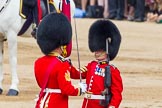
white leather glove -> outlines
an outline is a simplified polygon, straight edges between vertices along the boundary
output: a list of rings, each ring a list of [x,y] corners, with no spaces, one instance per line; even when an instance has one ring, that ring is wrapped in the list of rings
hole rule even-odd
[[[82,82],[80,83],[79,84],[79,85],[81,89],[81,94],[84,94],[87,90],[87,84]]]
[[[109,106],[109,108],[115,108],[115,106]]]

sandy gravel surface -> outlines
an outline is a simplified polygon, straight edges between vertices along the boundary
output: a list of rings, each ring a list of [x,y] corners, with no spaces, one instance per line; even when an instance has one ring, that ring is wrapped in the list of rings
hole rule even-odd
[[[123,80],[124,87],[123,96],[123,100],[119,108],[162,108],[162,26],[154,23],[146,23],[148,22],[140,23],[124,21],[112,21],[117,25],[121,32],[122,36],[122,42],[119,53],[115,60],[110,63],[114,64],[117,68],[118,67],[121,73]],[[7,42],[4,43],[5,48],[4,51],[4,82],[3,80],[4,91],[2,95],[0,95],[0,108],[34,108],[36,95],[39,93],[39,89],[36,83],[33,71],[33,64],[36,59],[42,55],[38,47],[34,38],[30,37],[18,37],[18,64],[17,69],[20,82],[19,86],[20,92],[19,96],[13,97],[6,96],[7,91],[9,87],[11,78],[10,69],[8,59],[8,55]],[[89,51],[87,42],[87,38],[89,26],[97,19],[76,19],[77,34],[79,43],[79,51],[81,62],[81,66],[88,63],[89,61],[93,59],[93,54]],[[75,66],[78,66],[77,55],[76,39],[76,35],[74,27],[74,20],[72,20],[73,32],[73,48],[71,58]],[[83,97],[70,97],[69,102],[69,108],[81,108],[82,101]],[[75,85],[78,81],[71,80]]]

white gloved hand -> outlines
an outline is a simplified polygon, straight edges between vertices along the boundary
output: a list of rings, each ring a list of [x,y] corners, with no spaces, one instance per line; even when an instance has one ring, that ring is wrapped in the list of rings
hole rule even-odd
[[[115,108],[115,106],[109,106],[109,108]]]
[[[79,84],[79,85],[81,89],[81,94],[84,94],[87,90],[87,84],[82,82],[80,83]]]

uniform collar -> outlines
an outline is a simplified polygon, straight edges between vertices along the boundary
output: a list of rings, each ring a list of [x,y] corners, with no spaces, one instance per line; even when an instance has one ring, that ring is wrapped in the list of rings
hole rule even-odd
[[[108,64],[108,61],[104,60],[106,61],[98,61],[98,64],[101,65]]]
[[[67,60],[57,52],[53,51],[54,52],[51,52],[47,55],[52,56],[54,56],[58,58],[59,60],[63,62]]]
[[[52,56],[61,56],[58,52],[54,51],[52,52],[51,52],[47,55]]]

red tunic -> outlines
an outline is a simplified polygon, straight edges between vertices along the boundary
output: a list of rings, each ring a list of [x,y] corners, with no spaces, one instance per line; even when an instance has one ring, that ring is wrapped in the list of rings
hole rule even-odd
[[[87,90],[88,92],[92,92],[92,94],[97,95],[101,95],[101,91],[105,90],[104,89],[104,78],[102,72],[104,72],[105,66],[107,66],[107,64],[98,64],[98,62],[94,61],[93,61],[86,66],[85,67],[82,74],[82,78],[86,78]],[[122,92],[123,88],[122,79],[120,75],[120,71],[115,67],[111,65],[110,64],[111,76],[111,85],[110,90],[111,88],[112,97],[108,106],[115,106],[115,108],[118,108],[121,102],[122,98]],[[100,100],[94,99],[88,99],[88,101],[85,97],[82,106],[82,108],[106,108],[100,105]],[[102,70],[100,74],[98,74],[95,70],[97,67],[101,69]],[[79,77],[75,74],[73,74],[72,78],[76,78]],[[76,68],[72,68],[72,72],[78,71],[74,69]]]
[[[80,94],[80,90],[79,88],[75,88],[71,83],[70,76],[70,72],[71,66],[68,61],[66,61],[63,57],[59,56],[59,58],[55,56],[44,56],[36,60],[34,69],[35,73],[35,76],[38,84],[40,88],[42,88],[44,84],[44,79],[47,69],[49,65],[49,64],[53,62],[53,60],[58,62],[53,67],[51,70],[50,75],[48,79],[48,82],[46,88],[55,89],[60,89],[61,91],[61,93],[49,93],[49,95],[47,97],[45,103],[44,101],[44,106],[48,106],[45,108],[54,108],[52,107],[61,108],[68,108],[68,96],[76,96]]]

